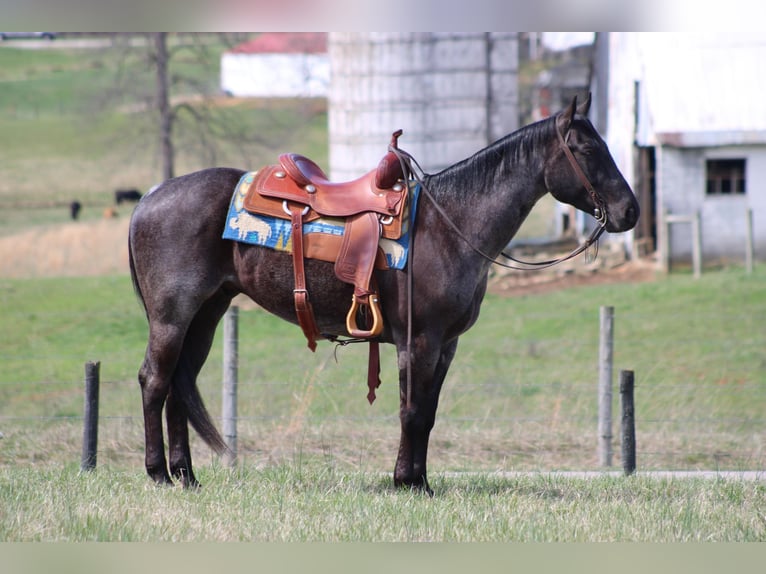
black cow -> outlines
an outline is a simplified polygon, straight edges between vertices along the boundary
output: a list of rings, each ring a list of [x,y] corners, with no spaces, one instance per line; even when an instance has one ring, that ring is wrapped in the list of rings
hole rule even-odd
[[[115,200],[116,204],[120,204],[124,201],[139,201],[142,196],[141,192],[137,189],[119,189],[115,191]]]

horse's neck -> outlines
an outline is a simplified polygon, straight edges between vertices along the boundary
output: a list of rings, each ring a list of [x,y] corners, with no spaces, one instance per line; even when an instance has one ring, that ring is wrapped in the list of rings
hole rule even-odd
[[[521,153],[513,144],[519,145],[519,137],[508,141],[499,142],[468,159],[430,178],[429,184],[435,191],[436,201],[474,247],[493,257],[497,256],[513,237],[535,204],[546,192],[543,185],[544,149],[537,154]]]

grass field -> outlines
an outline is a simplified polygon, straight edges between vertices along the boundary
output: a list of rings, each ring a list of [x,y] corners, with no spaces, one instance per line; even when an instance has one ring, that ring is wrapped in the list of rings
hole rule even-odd
[[[213,466],[200,473],[206,486],[196,492],[151,487],[142,476],[106,469],[83,475],[70,466],[64,469],[27,470],[0,474],[0,540],[85,542],[90,541],[243,541],[468,542],[617,541],[766,541],[766,487],[761,483],[718,480],[659,480],[645,477],[584,479],[553,479],[543,476],[509,479],[490,476],[443,479],[437,475],[432,484],[438,491],[434,499],[414,492],[393,490],[388,480],[369,473],[343,473],[328,467],[277,466],[264,469],[245,468],[232,472]]]
[[[430,453],[432,468],[446,470],[590,469],[596,467],[596,394],[599,305],[615,305],[615,367],[635,370],[639,469],[763,469],[766,465],[764,422],[766,407],[763,314],[763,268],[759,267],[748,277],[739,269],[707,273],[699,281],[682,274],[642,284],[606,285],[517,298],[487,297],[479,324],[462,339],[456,360],[446,381]],[[146,322],[126,276],[0,281],[0,423],[3,434],[0,465],[7,467],[42,464],[61,466],[78,459],[81,429],[83,364],[90,359],[102,361],[101,462],[121,468],[140,468],[142,452],[140,402],[135,377],[145,346]],[[336,365],[332,345],[322,345],[315,355],[306,350],[299,329],[255,309],[240,312],[240,446],[244,462],[258,466],[296,461],[329,460],[341,470],[386,471],[392,466],[398,436],[395,358],[391,349],[383,348],[383,385],[372,408],[364,400],[365,349],[340,348]],[[199,383],[212,412],[220,413],[221,347],[216,342]],[[196,441],[195,455],[202,465],[213,463],[208,450]],[[616,391],[613,412],[619,413]]]
[[[706,271],[699,281],[684,272],[645,283],[604,285],[510,298],[489,295],[476,328],[463,337],[443,391],[428,458],[435,499],[390,487],[399,434],[396,362],[392,349],[383,348],[382,384],[373,407],[365,401],[366,348],[337,349],[326,343],[310,354],[299,329],[249,306],[240,312],[239,465],[230,471],[194,436],[192,450],[203,490],[155,489],[143,472],[143,423],[136,375],[146,342],[146,321],[127,277],[126,230],[131,207],[120,207],[117,220],[101,220],[115,187],[150,187],[159,172],[149,115],[139,113],[130,95],[102,101],[96,96],[114,85],[112,56],[105,51],[0,49],[0,253],[0,541],[212,541],[575,541],[579,540],[726,541],[766,540],[764,482],[656,480],[643,476],[589,480],[536,476],[508,479],[497,472],[597,469],[596,441],[598,318],[600,305],[615,306],[615,368],[635,370],[638,469],[766,469],[766,329],[766,269],[760,264],[749,277],[740,267]],[[213,98],[217,112],[265,137],[246,149],[221,141],[214,161],[184,145],[178,172],[221,163],[249,167],[289,148],[326,162],[326,110],[314,102],[257,102]],[[85,361],[102,362],[98,465],[95,473],[79,474]],[[218,340],[200,377],[200,389],[214,417],[221,416],[221,346]],[[73,198],[85,203],[81,222],[69,222],[66,207]],[[619,454],[618,425],[613,446]],[[612,412],[619,413],[617,392]]]
[[[145,106],[153,94],[153,71],[146,63],[146,53],[137,47],[127,54],[122,48],[87,49],[59,48],[29,50],[0,46],[0,221],[0,236],[13,234],[31,226],[59,224],[67,220],[70,201],[77,200],[83,204],[83,219],[99,218],[105,206],[112,205],[115,188],[137,188],[144,192],[160,180],[161,166],[158,153],[157,114]],[[174,103],[188,106],[178,111],[178,120],[174,125],[174,140],[177,150],[176,171],[178,175],[215,165],[256,168],[275,159],[275,154],[287,150],[309,155],[325,166],[327,161],[326,104],[318,100],[266,100],[229,98],[218,90],[220,53],[227,47],[223,44],[210,44],[203,53],[192,45],[184,49],[176,45],[170,69],[175,79],[171,95]],[[197,130],[188,111],[209,114],[213,127],[204,135]]]

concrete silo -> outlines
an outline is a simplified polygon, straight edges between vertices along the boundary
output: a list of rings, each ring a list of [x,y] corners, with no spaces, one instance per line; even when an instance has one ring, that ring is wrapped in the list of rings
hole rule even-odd
[[[373,168],[385,153],[392,132],[400,128],[405,130],[399,145],[411,153],[427,172],[435,172],[467,157],[518,127],[518,33],[408,33],[333,33],[329,35],[328,48],[331,65],[331,84],[329,98],[329,150],[331,178],[339,180],[352,179]]]

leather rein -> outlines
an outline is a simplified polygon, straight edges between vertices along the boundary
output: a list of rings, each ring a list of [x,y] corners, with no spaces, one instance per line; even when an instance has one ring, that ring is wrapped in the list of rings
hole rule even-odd
[[[474,245],[457,226],[432,195],[423,181],[425,172],[412,155],[394,145],[389,145],[389,150],[395,154],[401,165],[405,181],[413,179],[420,184],[421,190],[444,220],[471,249],[485,259],[503,267],[525,271],[541,269],[552,266],[570,259],[581,253],[597,241],[606,228],[607,214],[603,201],[596,191],[579,165],[558,128],[556,130],[561,147],[573,170],[591,196],[595,206],[594,215],[599,225],[584,243],[567,255],[553,260],[538,262],[528,262],[520,261],[504,253],[501,254],[508,259],[527,267],[520,267],[500,261],[490,256]],[[406,384],[406,407],[411,409],[412,399],[412,323],[413,279],[412,266],[408,265],[406,274],[407,318],[405,378]],[[410,226],[409,243],[409,257],[414,258],[413,242],[415,233],[414,220]],[[341,342],[336,340],[339,344],[344,345],[351,342],[361,342],[360,338]],[[418,169],[413,169],[413,165]]]
[[[556,130],[561,148],[570,165],[580,181],[589,193],[595,205],[594,216],[599,224],[592,232],[585,242],[566,255],[555,259],[536,262],[529,262],[516,259],[504,251],[500,254],[507,259],[526,267],[521,267],[501,261],[487,254],[473,244],[462,232],[438,203],[428,189],[423,180],[425,173],[415,159],[409,153],[394,146],[389,146],[389,150],[393,152],[399,159],[406,177],[409,173],[420,185],[422,191],[445,221],[462,240],[475,252],[485,259],[502,267],[516,270],[527,271],[538,270],[553,266],[573,258],[586,250],[597,241],[606,229],[607,221],[607,211],[604,203],[580,166],[558,128]],[[421,175],[420,177],[412,168],[412,163],[416,166]]]

